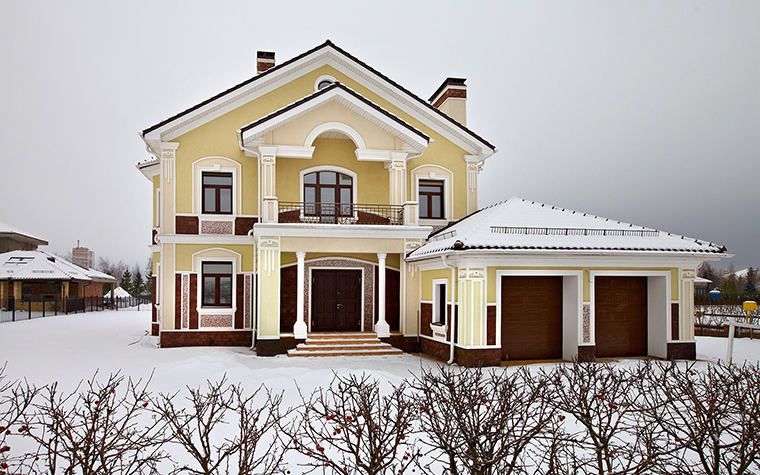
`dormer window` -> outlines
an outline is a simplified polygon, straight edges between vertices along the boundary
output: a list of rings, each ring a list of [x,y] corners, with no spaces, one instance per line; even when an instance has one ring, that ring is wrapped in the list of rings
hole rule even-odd
[[[324,80],[320,82],[319,83],[317,87],[318,90],[321,90],[330,86],[333,82],[328,80]]]

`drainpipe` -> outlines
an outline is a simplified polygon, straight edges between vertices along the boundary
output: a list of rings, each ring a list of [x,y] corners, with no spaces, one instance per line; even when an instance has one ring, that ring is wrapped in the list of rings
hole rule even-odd
[[[454,363],[455,342],[454,337],[455,321],[455,317],[456,313],[454,310],[454,292],[455,286],[454,282],[455,276],[455,267],[447,262],[447,256],[443,255],[441,257],[444,266],[451,269],[451,300],[452,312],[450,326],[450,357],[446,364],[450,365]]]

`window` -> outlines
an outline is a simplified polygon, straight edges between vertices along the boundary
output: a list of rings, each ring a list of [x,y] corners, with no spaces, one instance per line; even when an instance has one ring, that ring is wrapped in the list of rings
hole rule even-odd
[[[318,90],[321,90],[326,88],[330,86],[333,82],[329,80],[323,80],[321,81],[320,81],[317,87]]]
[[[447,306],[446,283],[434,283],[434,297],[433,308],[432,323],[442,325],[446,323]]]
[[[228,262],[204,262],[202,265],[202,306],[207,307],[232,307],[232,264]]]
[[[202,173],[202,205],[203,213],[216,214],[232,214],[232,173]]]
[[[435,219],[444,219],[444,200],[443,193],[444,183],[441,181],[419,181],[419,208],[420,218]]]
[[[320,171],[306,174],[303,178],[304,187],[305,215],[310,216],[318,216],[322,222],[334,222],[337,216],[350,216],[354,213],[352,209],[353,191],[353,178],[346,174],[333,171]]]

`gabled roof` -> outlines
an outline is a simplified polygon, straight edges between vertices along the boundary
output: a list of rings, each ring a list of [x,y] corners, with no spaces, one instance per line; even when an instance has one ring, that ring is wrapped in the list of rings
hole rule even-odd
[[[0,237],[10,237],[19,240],[33,242],[38,245],[48,245],[48,242],[19,229],[2,222],[0,222]]]
[[[117,282],[114,277],[92,269],[86,269],[76,265],[64,259],[44,251],[13,251],[0,254],[0,280],[27,280],[50,281],[59,280],[85,282],[95,281],[100,282]]]
[[[605,254],[627,253],[656,254],[670,253],[699,255],[726,254],[725,247],[703,241],[626,223],[513,197],[508,200],[480,210],[464,218],[458,222],[431,235],[428,242],[408,255],[410,260],[446,254],[453,251],[488,252],[499,250],[505,253],[532,252],[558,252],[593,251]]]
[[[164,135],[171,136],[170,131],[184,127],[183,123],[195,120],[208,120],[215,113],[237,107],[238,102],[243,103],[252,99],[276,86],[275,82],[294,74],[303,74],[302,67],[321,61],[317,66],[328,63],[360,72],[361,78],[370,83],[379,93],[387,95],[411,112],[423,117],[430,126],[438,129],[474,149],[479,149],[484,159],[496,152],[496,148],[484,139],[386,76],[334,44],[328,39],[322,44],[222,92],[142,131],[141,135],[150,146],[152,141],[162,139]]]
[[[284,123],[294,120],[328,102],[335,101],[348,108],[378,126],[401,138],[407,146],[421,153],[429,143],[430,137],[398,117],[362,96],[346,86],[336,82],[325,88],[307,96],[240,128],[239,132],[242,146],[246,145]]]

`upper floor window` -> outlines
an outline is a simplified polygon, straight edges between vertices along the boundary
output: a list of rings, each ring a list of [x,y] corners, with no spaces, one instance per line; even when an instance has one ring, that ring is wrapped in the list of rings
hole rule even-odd
[[[232,307],[232,263],[228,262],[204,262],[202,265],[202,305],[210,307]]]
[[[324,217],[328,221],[336,216],[347,216],[352,214],[353,188],[353,178],[346,174],[333,171],[319,171],[303,175],[305,210],[307,215]]]
[[[232,214],[232,182],[233,178],[231,173],[218,173],[204,172],[202,175],[202,205],[203,213],[216,214]]]
[[[444,219],[444,181],[421,180],[419,183],[419,214],[420,218],[433,219]]]

